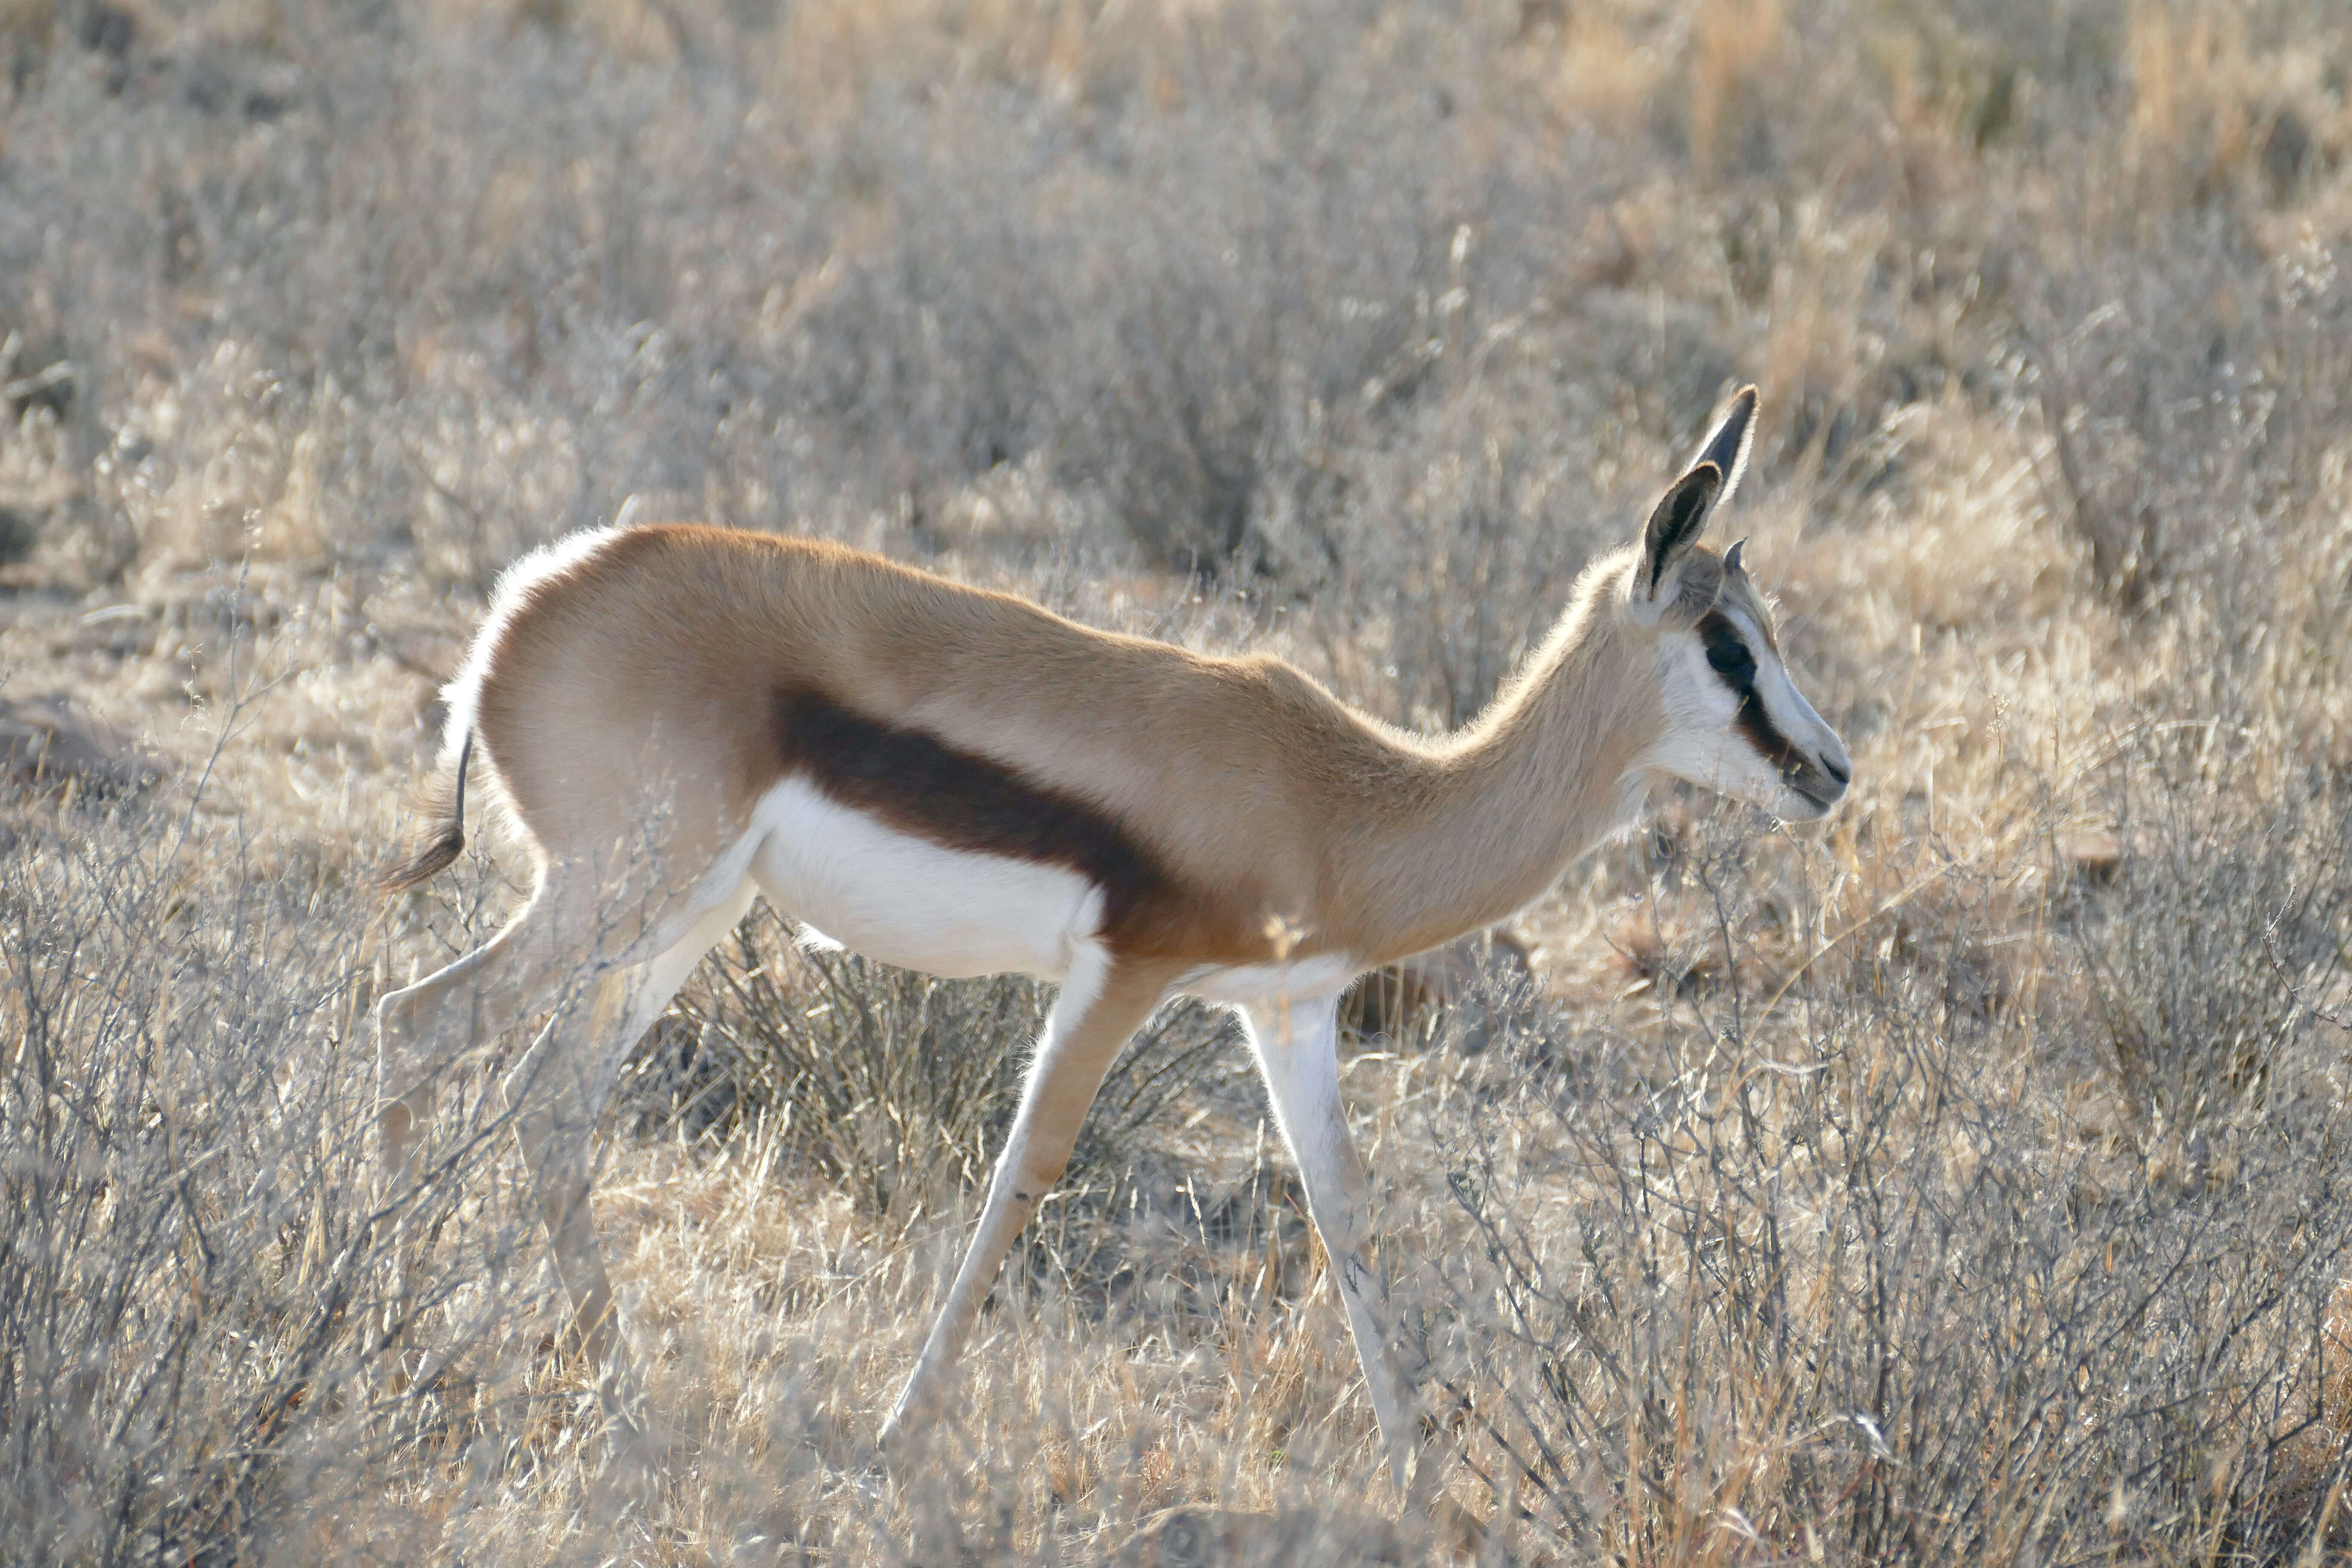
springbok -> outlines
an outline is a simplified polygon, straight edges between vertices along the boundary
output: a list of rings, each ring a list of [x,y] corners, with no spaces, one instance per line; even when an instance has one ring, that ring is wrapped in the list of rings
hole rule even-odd
[[[1339,1102],[1335,1018],[1339,994],[1359,973],[1501,921],[1543,891],[1579,854],[1631,821],[1652,782],[1672,775],[1711,786],[1795,820],[1826,816],[1850,783],[1846,750],[1792,683],[1737,544],[1721,556],[1696,542],[1744,467],[1757,404],[1744,388],[1632,545],[1591,564],[1556,627],[1473,725],[1444,738],[1416,736],[1360,713],[1276,658],[1217,658],[1076,625],[1034,605],[830,544],[688,524],[583,532],[524,558],[506,573],[447,700],[437,836],[386,880],[405,888],[448,866],[461,849],[467,761],[490,773],[537,867],[529,904],[486,946],[380,1003],[383,1157],[401,1170],[444,1063],[583,986],[585,1009],[559,1007],[519,1124],[580,1342],[610,1370],[622,1355],[588,1204],[588,1130],[616,1064],[759,892],[811,931],[871,958],[949,977],[1018,971],[1060,983],[972,1239],[882,1437],[929,1419],[1009,1247],[1063,1172],[1083,1118],[1122,1044],[1166,998],[1191,994],[1239,1011],[1342,1296],[1381,1434],[1402,1471],[1414,1430],[1382,1282],[1363,1258],[1365,1176]]]

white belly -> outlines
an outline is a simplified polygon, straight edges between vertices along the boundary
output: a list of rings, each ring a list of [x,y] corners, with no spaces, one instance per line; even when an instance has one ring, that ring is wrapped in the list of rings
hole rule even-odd
[[[855,952],[888,963],[948,977],[1018,972],[1059,980],[1067,973],[1078,944],[1093,939],[1101,921],[1102,895],[1088,879],[1066,868],[1003,857],[943,848],[833,801],[804,781],[788,778],[769,790],[755,811],[752,832],[761,840],[751,868],[762,893],[780,910]]]
[[[1181,976],[1173,990],[1213,1002],[1248,1007],[1288,1000],[1303,1001],[1332,994],[1346,985],[1362,966],[1347,954],[1332,953],[1290,962],[1198,969]]]

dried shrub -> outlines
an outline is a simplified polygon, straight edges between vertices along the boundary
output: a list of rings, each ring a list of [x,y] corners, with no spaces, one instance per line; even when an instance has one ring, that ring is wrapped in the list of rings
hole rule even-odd
[[[2342,992],[2352,931],[2352,868],[2345,864],[2352,814],[2324,775],[2292,774],[2264,792],[2215,790],[2210,780],[2248,759],[2212,753],[2194,731],[2184,744],[2135,746],[2115,787],[2123,851],[2109,886],[2082,889],[2060,913],[2083,983],[2050,1018],[2053,1037],[2086,1042],[2116,1086],[2126,1134],[2157,1160],[2195,1168],[2219,1158],[2276,1110],[2273,1096],[2294,1088],[2273,1080],[2277,1065],[2326,1045],[2329,1029],[2312,1004]]]
[[[1856,1561],[1979,1562],[2105,1552],[2289,1554],[2341,1532],[2326,1501],[2352,1465],[2352,1431],[2331,1411],[2333,1359],[2317,1352],[2352,1256],[2335,1081],[2342,1038],[2296,992],[2334,993],[2345,940],[2340,817],[2299,800],[2273,861],[2221,853],[2242,830],[2178,843],[2138,900],[2101,915],[2095,935],[2043,934],[2039,966],[2060,966],[2076,942],[2103,945],[2088,1018],[2062,995],[2036,1024],[2049,1040],[2128,1006],[2130,1045],[2105,1037],[2122,1091],[2211,1132],[2212,1152],[2172,1160],[2085,1127],[2069,1049],[2013,1058],[2011,1023],[1957,1002],[1947,976],[1891,943],[1865,950],[1789,1011],[1760,1017],[1758,973],[1664,1004],[1662,1038],[1590,1033],[1572,1044],[1518,1031],[1430,1116],[1466,1243],[1427,1272],[1439,1414],[1507,1515],[1549,1549],[1648,1563],[1750,1549]],[[1962,953],[1983,938],[1957,902],[1915,942]],[[2299,968],[2274,969],[2263,951],[2274,921],[2302,932]],[[2162,813],[2209,810],[2201,787],[2161,793]],[[2318,897],[2291,894],[2291,870],[2323,876]],[[1730,931],[1755,895],[1733,891]]]
[[[369,969],[353,963],[344,933],[366,920],[333,879],[254,877],[235,826],[205,822],[184,796],[163,805],[73,810],[21,826],[0,854],[0,1028],[11,1042],[0,1064],[0,1183],[12,1217],[0,1253],[0,1529],[16,1561],[106,1563],[250,1561],[264,1542],[301,1538],[322,1499],[383,1486],[383,1477],[467,1436],[508,1431],[547,1399],[525,1389],[513,1342],[535,1300],[536,1228],[484,1193],[505,1122],[478,1097],[437,1128],[424,1179],[394,1189],[381,1182],[370,1152],[375,1103]],[[393,1269],[394,1223],[423,1244],[402,1278]],[[514,1267],[516,1237],[533,1248]]]

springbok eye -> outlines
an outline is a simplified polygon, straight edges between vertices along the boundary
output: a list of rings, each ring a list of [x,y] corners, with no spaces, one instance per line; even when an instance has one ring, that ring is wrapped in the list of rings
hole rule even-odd
[[[1706,659],[1711,668],[1729,681],[1741,684],[1753,679],[1757,668],[1752,655],[1742,639],[1727,628],[1706,637]]]

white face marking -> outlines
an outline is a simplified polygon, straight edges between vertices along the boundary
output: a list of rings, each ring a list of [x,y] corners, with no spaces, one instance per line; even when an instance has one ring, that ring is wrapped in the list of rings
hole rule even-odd
[[[1255,1006],[1289,999],[1304,1000],[1332,994],[1346,985],[1364,966],[1347,953],[1321,954],[1292,963],[1207,967],[1186,973],[1171,990],[1224,1005]]]
[[[441,693],[446,714],[443,732],[443,757],[453,760],[474,724],[479,691],[493,653],[510,620],[521,606],[530,590],[543,581],[572,570],[617,539],[620,530],[605,527],[576,531],[535,549],[515,561],[500,574],[493,589],[489,607],[476,632],[464,664]]]
[[[1087,879],[1069,869],[1000,856],[949,849],[897,830],[828,797],[805,780],[789,777],[770,789],[755,809],[752,834],[759,845],[751,868],[762,891],[778,909],[853,952],[886,963],[949,978],[1015,972],[1057,980],[1068,973],[1081,943],[1090,943],[1101,921],[1103,895]]]
[[[1755,666],[1751,682],[1773,728],[1801,754],[1809,786],[1828,792],[1827,800],[1792,786],[1777,760],[1762,753],[1738,721],[1741,699],[1709,664],[1706,646],[1697,631],[1678,629],[1660,636],[1655,668],[1665,710],[1666,733],[1645,760],[1647,766],[1754,804],[1788,820],[1811,820],[1826,816],[1845,786],[1837,775],[1850,773],[1850,761],[1840,739],[1793,684],[1782,661],[1745,611],[1727,605],[1717,608],[1737,630]]]

